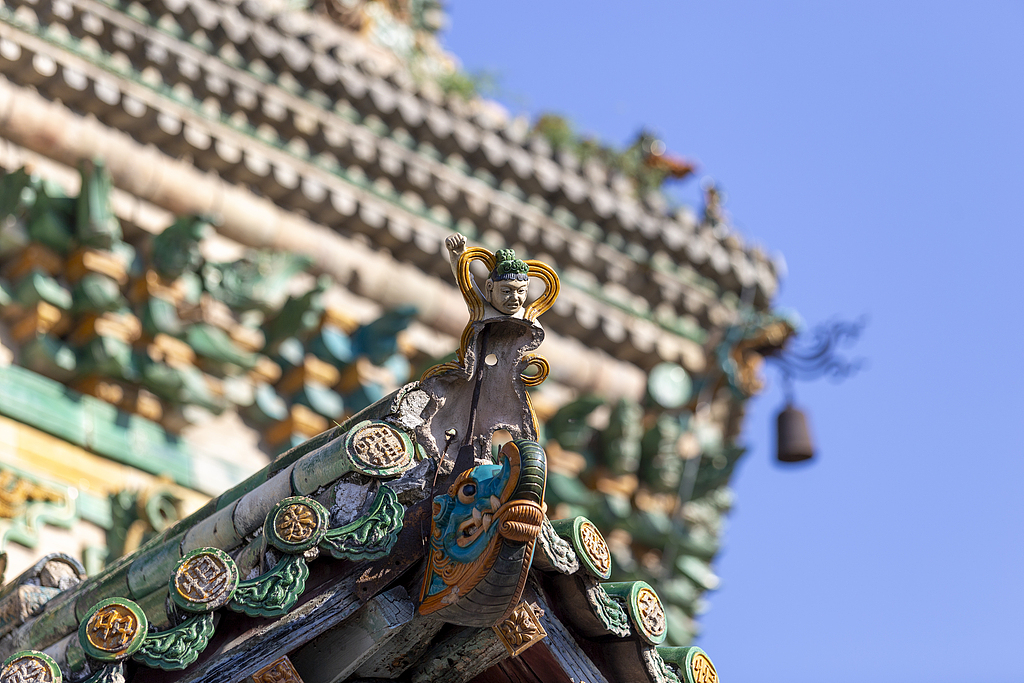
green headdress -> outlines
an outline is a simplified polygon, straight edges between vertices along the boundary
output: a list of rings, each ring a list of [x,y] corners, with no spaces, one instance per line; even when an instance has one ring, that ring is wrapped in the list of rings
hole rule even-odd
[[[489,276],[492,281],[511,280],[527,281],[529,267],[523,260],[516,258],[515,253],[513,249],[501,249],[496,252],[496,264],[494,269]]]

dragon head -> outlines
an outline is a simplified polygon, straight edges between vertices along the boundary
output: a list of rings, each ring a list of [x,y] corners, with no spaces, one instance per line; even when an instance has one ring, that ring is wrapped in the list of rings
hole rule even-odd
[[[434,498],[430,555],[421,598],[421,612],[428,613],[453,603],[473,589],[491,568],[502,551],[529,545],[529,552],[522,555],[527,567],[532,559],[532,544],[540,533],[544,515],[544,494],[546,482],[546,460],[543,449],[533,441],[518,440],[508,443],[500,450],[500,464],[479,465],[460,474],[445,495]]]

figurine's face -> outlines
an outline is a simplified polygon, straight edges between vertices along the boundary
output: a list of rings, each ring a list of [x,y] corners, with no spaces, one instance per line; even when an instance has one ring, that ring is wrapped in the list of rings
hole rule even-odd
[[[485,283],[485,294],[490,304],[497,310],[507,315],[512,315],[519,311],[525,303],[529,287],[528,281],[514,280],[500,280],[496,281],[489,279]]]

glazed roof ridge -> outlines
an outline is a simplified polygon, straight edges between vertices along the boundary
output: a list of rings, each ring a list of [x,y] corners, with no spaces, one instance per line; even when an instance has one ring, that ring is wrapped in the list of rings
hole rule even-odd
[[[453,116],[460,123],[469,125],[451,136],[465,153],[482,152],[474,157],[496,170],[506,169],[516,176],[516,160],[527,172],[522,176],[536,175],[543,190],[549,193],[559,191],[573,209],[584,209],[604,218],[617,218],[624,234],[641,231],[656,239],[661,233],[651,224],[668,222],[692,230],[687,220],[648,211],[621,182],[615,183],[616,174],[600,167],[588,175],[557,161],[557,156],[566,156],[566,152],[557,152],[539,135],[528,136],[515,121],[498,122],[491,109],[453,96],[441,99],[434,84],[419,85],[397,61],[384,54],[375,54],[362,38],[328,21],[315,21],[307,12],[298,10],[288,15],[289,22],[281,21],[280,16],[250,10],[244,13],[255,25],[278,31],[281,37],[302,42],[310,53],[302,56],[281,49],[279,63],[289,69],[306,68],[319,78],[324,69],[315,69],[315,62],[328,58],[344,75],[346,67],[363,69],[361,84],[379,106],[383,100],[394,107],[392,112],[409,126],[400,102],[404,95],[422,99],[430,111],[412,126],[429,126],[432,118],[444,127],[446,116]],[[208,0],[174,0],[169,4],[195,7],[215,20],[225,20],[224,8]],[[736,245],[729,251],[739,251],[752,260],[765,262],[774,279],[778,274],[774,262],[765,257],[759,248]],[[244,2],[237,6],[242,9],[259,8],[258,3]],[[151,5],[161,6],[164,0],[158,0]],[[721,242],[737,235],[722,236]],[[314,48],[324,49],[323,53],[315,53]],[[597,182],[602,175],[608,182]],[[591,159],[592,165],[603,166]]]
[[[395,233],[389,239],[392,243],[384,246],[396,247],[407,242],[411,234],[415,252],[407,255],[422,268],[429,271],[442,271],[447,277],[446,266],[438,257],[436,251],[443,235],[441,226],[434,227],[430,220],[414,216],[412,221],[416,225],[410,225],[410,221],[400,215],[396,215],[395,211],[400,209],[396,206],[389,207],[385,205],[375,208],[371,207],[362,212],[370,211],[370,215],[363,215],[360,219],[368,221],[376,221],[379,225],[382,220],[385,227],[389,233]],[[94,80],[86,73],[89,69],[65,71],[58,64],[54,63],[50,74],[44,74],[48,78],[62,78],[75,82],[70,84],[62,82],[58,84],[58,90],[57,95],[66,101],[74,101],[74,90],[80,94],[86,88],[93,87],[99,90],[99,83]],[[219,145],[211,145],[209,136],[196,125],[203,123],[192,117],[193,112],[186,112],[188,116],[183,115],[187,124],[182,132],[181,138],[174,144],[189,143],[195,144],[197,136],[200,143],[206,142],[205,148],[208,152],[211,146],[219,149]],[[658,349],[672,350],[678,347],[678,341],[673,341],[671,337],[680,333],[678,327],[662,326],[667,334],[660,334],[661,340],[657,345]],[[352,211],[356,210],[354,205],[360,200],[366,205],[375,204],[376,197],[363,189],[362,193],[358,188],[355,193],[362,195],[355,198],[349,188],[345,193],[353,204]],[[88,97],[87,101],[91,107],[113,106],[117,111],[118,115],[130,122],[132,118],[124,116],[124,112],[109,102],[104,103],[104,97]],[[622,343],[616,343],[612,337],[608,339],[599,339],[599,346],[613,353],[622,353]],[[151,136],[159,133],[159,127],[151,125],[151,121],[143,117],[144,111],[140,111],[141,123],[147,138],[151,141]],[[618,324],[610,322],[611,327],[603,326],[601,331],[621,329],[633,330],[637,327],[633,324]],[[109,83],[105,86],[108,90],[106,99],[110,99],[111,92],[117,97],[118,85]],[[602,317],[611,320],[621,317],[622,313],[606,311],[602,311]],[[38,81],[37,86],[43,88],[47,78],[39,79],[38,74],[32,78]],[[145,109],[145,101],[132,98],[136,106]],[[261,170],[264,176],[268,175],[274,170],[268,165]],[[643,313],[635,310],[629,314],[633,316],[649,317]],[[567,314],[572,311],[564,303],[560,311]],[[612,250],[607,250],[614,257],[622,258],[622,255]],[[651,345],[642,339],[643,343],[638,345],[647,348]],[[575,325],[577,321],[573,320],[562,321],[571,325]],[[22,54],[21,58],[32,61],[28,54]],[[270,146],[269,150],[278,154],[283,153]],[[243,171],[248,172],[260,172],[249,167]],[[559,329],[564,327],[556,323],[553,328]],[[145,100],[144,94],[141,90],[135,95],[142,95]],[[194,149],[190,151],[202,152],[204,149]],[[718,306],[712,297],[711,305]],[[432,235],[423,233],[424,228],[428,233],[436,232]],[[136,83],[139,89],[146,87]],[[638,333],[644,338],[650,335]],[[557,313],[552,317],[559,318]],[[333,222],[328,220],[323,222],[328,223]],[[693,299],[691,294],[687,299]],[[37,66],[34,61],[32,66]],[[236,146],[240,149],[243,145]],[[441,276],[441,272],[435,273]],[[246,142],[251,141],[248,137]],[[31,49],[26,46],[26,50]]]
[[[314,538],[312,545],[348,565],[308,567],[305,558],[298,560],[306,575],[286,588],[296,591],[283,612],[270,605],[243,603],[255,609],[228,608],[249,617],[266,617],[269,621],[245,622],[259,653],[227,646],[191,667],[197,656],[170,668],[188,680],[222,679],[232,658],[267,656],[266,643],[301,621],[308,634],[291,642],[288,651],[306,645],[328,628],[348,620],[360,605],[399,590],[411,617],[416,606],[400,582],[404,570],[385,576],[380,564],[417,563],[425,551],[401,551],[403,536],[418,545],[424,531],[415,510],[430,511],[430,476],[436,468],[419,446],[418,429],[414,412],[400,413],[407,393],[422,391],[416,383],[392,393],[337,426],[294,447],[243,482],[209,501],[205,506],[144,542],[136,551],[114,561],[89,579],[72,559],[79,581],[46,599],[46,612],[16,615],[9,632],[0,643],[0,657],[29,648],[47,651],[70,665],[61,643],[76,642],[82,623],[115,596],[147,614],[159,634],[172,625],[167,595],[179,606],[182,595],[167,583],[191,557],[215,553],[243,576],[272,581],[274,574],[261,564],[275,513],[286,501],[333,509],[336,492],[331,486],[354,470],[365,474],[358,520],[373,519],[378,499],[389,499],[401,514],[387,523],[386,555],[336,552]],[[614,678],[665,680],[652,666],[664,672],[671,650],[657,648],[666,627],[664,607],[654,588],[642,581],[607,583],[608,573],[596,572],[585,558],[573,564],[535,562],[523,599],[543,608],[551,641],[586,668],[590,681],[617,673]],[[379,424],[404,435],[406,462],[390,469],[338,456],[351,450],[350,436]],[[612,594],[624,599],[630,591],[649,589],[662,616],[661,631],[652,633],[638,615],[638,601],[626,598],[618,628],[609,623],[590,602],[590,591],[600,592],[610,604]],[[582,610],[558,616],[547,596],[569,599]],[[582,646],[588,641],[617,648],[614,656],[603,660]],[[320,625],[309,615],[322,606],[336,615],[332,622]],[[328,523],[328,509],[323,509],[322,522],[328,535],[347,526]],[[279,555],[297,556],[304,551],[271,543]],[[564,542],[568,553],[579,552],[580,541]],[[238,633],[220,631],[220,637],[238,643]],[[208,639],[194,645],[196,656],[207,648]],[[296,600],[311,589],[318,594],[297,604]],[[159,666],[154,660],[139,660],[147,667]],[[436,629],[424,634],[429,641],[437,633]],[[30,577],[35,568],[11,584]],[[306,584],[313,570],[319,575]],[[47,556],[37,567],[56,556]],[[574,630],[561,625],[564,619]]]

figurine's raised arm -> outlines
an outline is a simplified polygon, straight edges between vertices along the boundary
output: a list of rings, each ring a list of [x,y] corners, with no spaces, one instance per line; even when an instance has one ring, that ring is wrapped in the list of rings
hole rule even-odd
[[[458,265],[459,259],[466,247],[466,237],[459,233],[455,233],[445,238],[445,245],[449,253],[449,257],[450,265],[454,274],[458,277]]]
[[[473,277],[469,278],[473,289],[482,301],[487,303],[497,313],[508,316],[523,317],[523,308],[526,302],[529,288],[529,265],[516,257],[513,249],[500,249],[494,256],[495,262],[482,290]],[[459,281],[459,260],[466,250],[467,239],[461,234],[455,233],[445,238],[445,245],[449,253],[450,264],[457,281]],[[491,254],[485,250],[478,250],[484,253]]]

